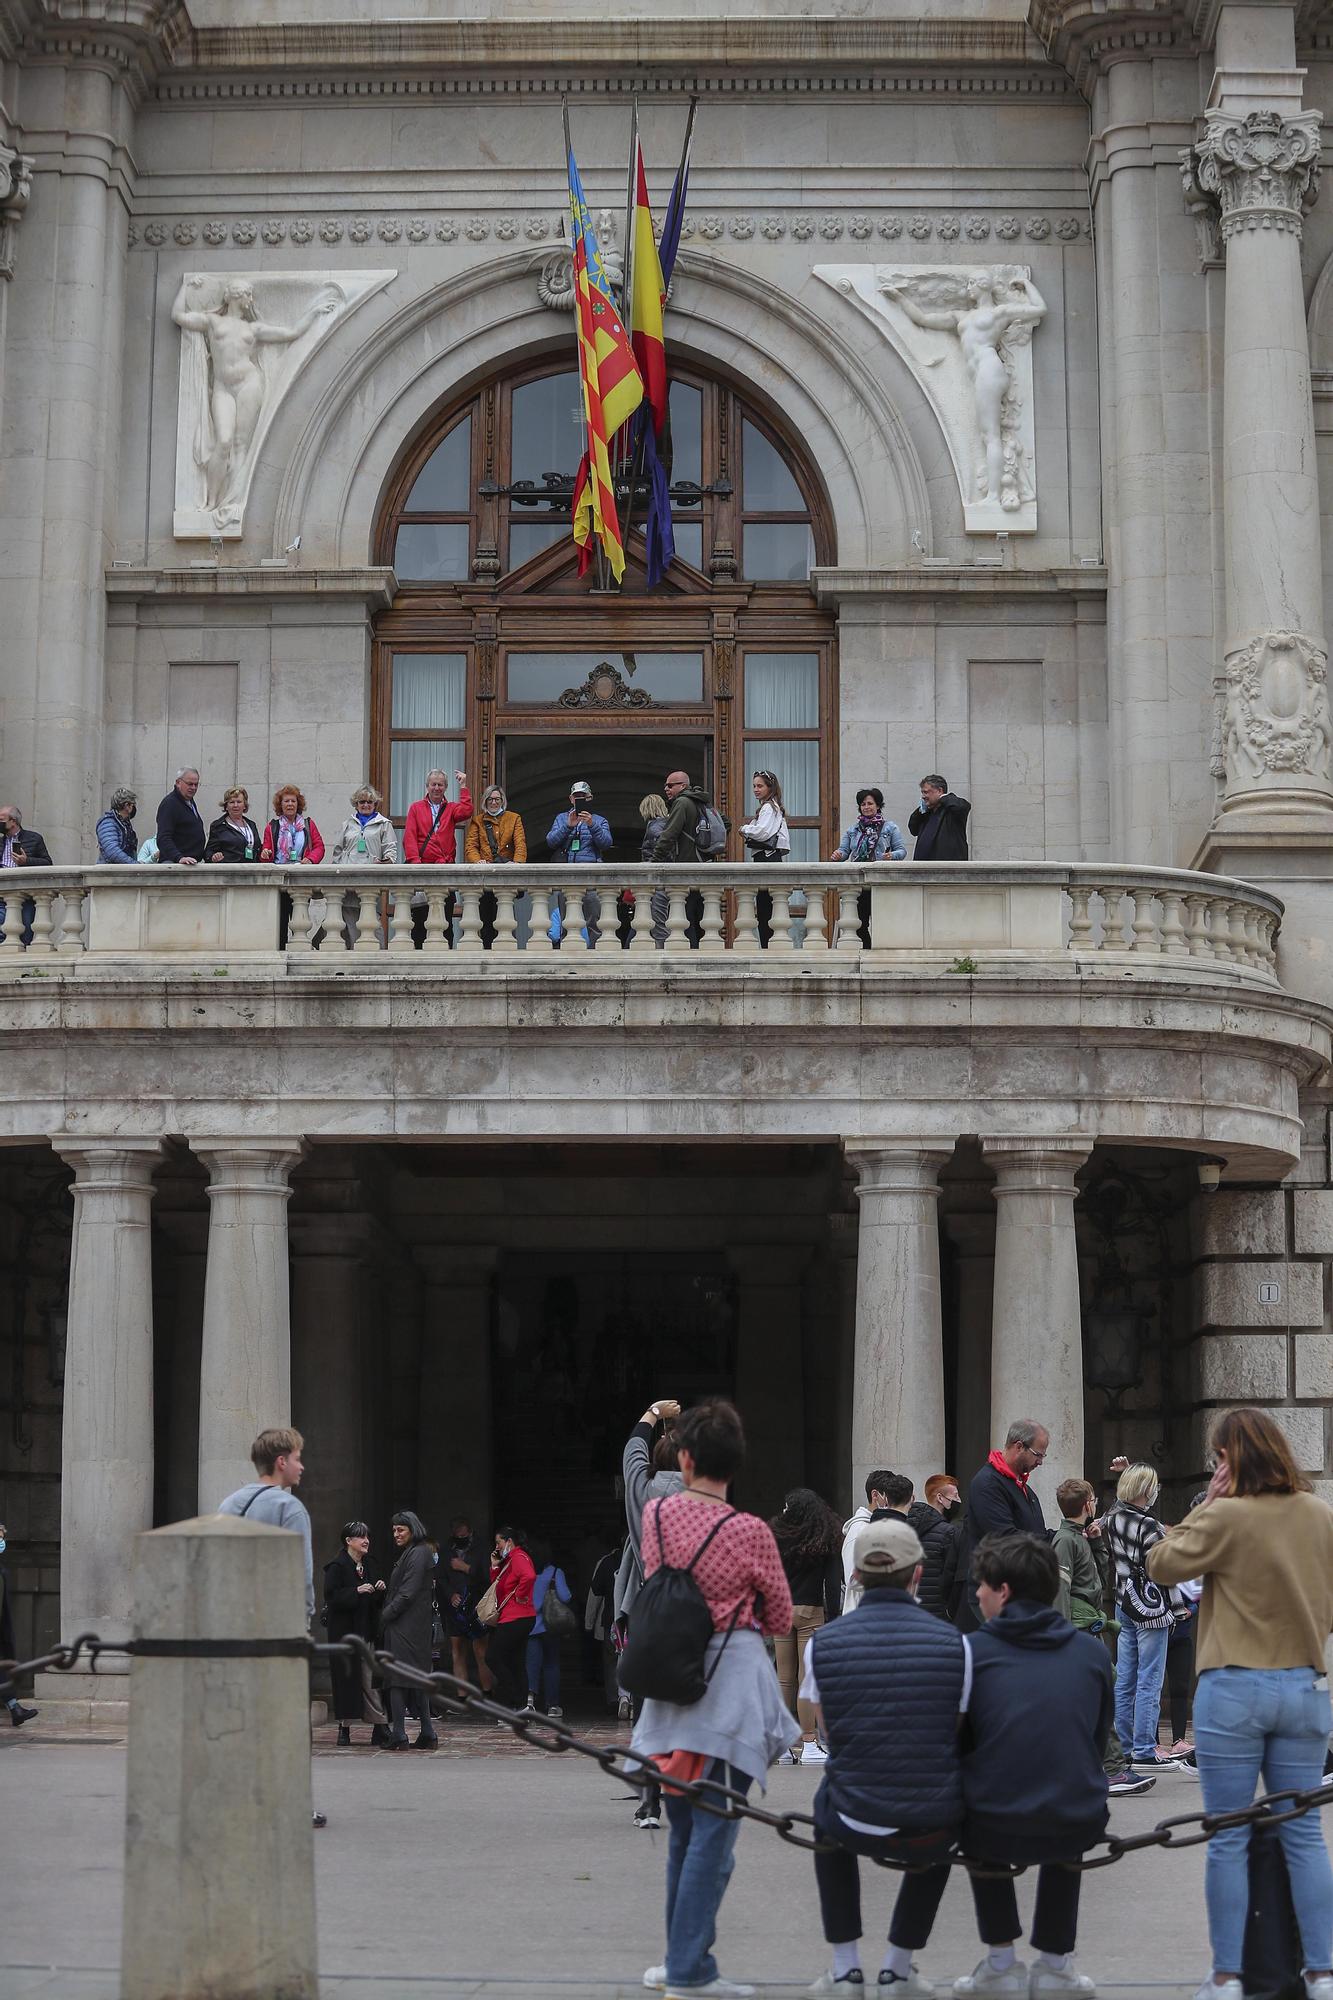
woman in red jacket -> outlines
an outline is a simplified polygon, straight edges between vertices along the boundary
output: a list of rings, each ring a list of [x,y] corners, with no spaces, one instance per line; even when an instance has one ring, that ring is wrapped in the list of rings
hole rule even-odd
[[[498,1701],[513,1709],[522,1709],[526,1699],[526,1645],[536,1620],[533,1594],[536,1572],[531,1558],[514,1528],[502,1527],[497,1530],[491,1558],[490,1575],[500,1609],[499,1624],[492,1628],[486,1660],[495,1676]]]

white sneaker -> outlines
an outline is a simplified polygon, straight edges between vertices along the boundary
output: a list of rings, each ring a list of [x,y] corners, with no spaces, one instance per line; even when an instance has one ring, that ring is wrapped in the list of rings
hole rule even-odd
[[[1194,2000],[1244,2000],[1244,1990],[1242,1981],[1238,1978],[1226,1979],[1217,1981],[1210,1975],[1197,1990]]]
[[[796,1765],[801,1761],[790,1748],[783,1751],[777,1761],[780,1766],[791,1766]]]
[[[619,1699],[617,1711],[617,1721],[622,1722],[629,1722],[632,1717],[632,1703],[628,1697],[622,1695]]]
[[[912,2000],[934,2000],[936,1986],[924,1977],[914,1964],[907,1975],[898,1975],[881,1968],[878,1977],[877,1991],[880,1999],[886,1994],[912,1996]]]
[[[1095,1982],[1089,1977],[1078,1973],[1071,1965],[1065,1968],[1057,1968],[1037,1962],[1031,1968],[1029,1979],[1030,2000],[1056,2000],[1056,1996],[1071,1995],[1094,1996],[1096,1992]]]
[[[756,1991],[755,1986],[729,1981],[720,1976],[705,1984],[692,1986],[673,1993],[669,1987],[667,1991],[667,2000],[695,2000],[695,1996],[713,1996],[715,2000],[751,2000]]]
[[[1310,2000],[1333,2000],[1333,1974],[1323,1973],[1314,1978],[1307,1972],[1303,1974],[1306,1992]]]
[[[1002,1971],[996,1971],[990,1964],[988,1956],[979,1963],[974,1972],[955,1981],[953,1985],[954,1994],[961,1997],[975,1995],[1012,1996],[1014,2000],[1028,2000],[1029,1988],[1028,1967],[1016,1959],[1013,1965]]]
[[[666,1984],[666,1968],[664,1964],[647,1967],[643,1975],[642,1984],[647,1989],[660,1991],[664,1989]]]
[[[548,1709],[547,1713],[548,1719],[563,1719],[564,1712],[562,1706],[558,1705],[554,1705]]]
[[[829,1753],[826,1747],[819,1742],[803,1744],[800,1761],[802,1765],[823,1765],[829,1761]]]
[[[805,1990],[811,1996],[840,1994],[847,2000],[854,1994],[862,1994],[865,1990],[863,1973],[858,1969],[854,1972],[839,1976],[827,1970]]]

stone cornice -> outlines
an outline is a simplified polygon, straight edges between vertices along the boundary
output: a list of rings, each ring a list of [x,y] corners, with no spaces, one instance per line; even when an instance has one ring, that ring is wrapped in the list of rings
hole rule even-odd
[[[943,598],[1029,599],[1034,597],[1067,598],[1071,596],[1101,599],[1107,594],[1107,570],[1099,565],[1037,569],[942,565],[925,567],[870,569],[816,568],[810,577],[820,603],[845,607],[884,599]]]
[[[1080,90],[1089,95],[1100,72],[1117,61],[1150,58],[1155,55],[1196,56],[1205,45],[1208,32],[1207,0],[1130,0],[1130,4],[1107,4],[1107,0],[1030,0],[1029,24],[1052,60],[1067,72]]]
[[[189,34],[189,22],[184,0],[0,0],[0,60],[16,61],[23,66],[47,62],[105,68],[139,96],[157,74],[178,55]]]
[[[103,573],[107,596],[112,602],[181,601],[245,599],[262,602],[290,601],[295,599],[348,600],[362,602],[374,609],[388,608],[398,587],[393,568],[372,566],[341,569],[200,564],[177,568],[111,567]]]

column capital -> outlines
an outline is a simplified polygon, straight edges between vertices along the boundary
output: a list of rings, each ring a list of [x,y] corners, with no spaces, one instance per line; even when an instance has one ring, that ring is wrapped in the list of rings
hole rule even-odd
[[[845,1158],[858,1175],[857,1194],[861,1199],[868,1193],[884,1194],[897,1192],[924,1193],[939,1196],[938,1175],[954,1154],[954,1140],[933,1135],[845,1144]]]
[[[53,1135],[51,1143],[57,1155],[75,1170],[75,1188],[81,1191],[93,1188],[118,1189],[129,1187],[151,1189],[154,1169],[162,1157],[161,1139],[110,1136],[102,1137]]]
[[[995,1195],[1018,1193],[1075,1193],[1075,1175],[1091,1155],[1093,1140],[1082,1135],[1058,1136],[1032,1135],[983,1139],[983,1156],[996,1172]]]
[[[1219,109],[1206,111],[1204,132],[1180,157],[1186,204],[1194,207],[1201,197],[1211,198],[1219,207],[1224,244],[1240,231],[1273,230],[1301,237],[1303,212],[1315,202],[1319,186],[1321,113],[1314,111],[1288,112],[1273,107],[1241,113]]]
[[[220,1191],[289,1197],[288,1177],[307,1151],[306,1142],[298,1137],[260,1138],[228,1138],[190,1138],[188,1144],[209,1171],[208,1196]]]

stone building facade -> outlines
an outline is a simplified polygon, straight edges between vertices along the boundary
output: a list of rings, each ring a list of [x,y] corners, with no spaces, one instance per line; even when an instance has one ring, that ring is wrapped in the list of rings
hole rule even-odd
[[[1333,1491],[1329,1096],[1333,734],[1326,679],[1333,419],[1333,213],[1317,199],[1322,121],[1333,95],[1328,11],[1292,0],[854,4],[399,0],[391,20],[344,0],[0,0],[0,795],[45,836],[57,867],[9,903],[4,939],[2,1492],[25,1643],[128,1617],[125,1552],[135,1528],[205,1508],[241,1476],[252,1431],[289,1415],[310,1434],[309,1492],[321,1549],[351,1512],[516,1513],[571,1548],[610,1534],[619,1434],[651,1394],[732,1390],[751,1422],[756,1505],[807,1479],[846,1505],[869,1464],[967,1473],[1008,1418],[1033,1411],[1052,1424],[1051,1481],[1120,1450],[1158,1455],[1175,1506],[1200,1478],[1209,1411],[1240,1396],[1273,1406],[1314,1478]],[[667,313],[679,562],[651,593],[636,542],[622,593],[575,574],[567,489],[579,452],[560,98],[608,251],[623,250],[624,161],[634,97],[659,217],[696,96],[690,200]],[[339,897],[311,897],[314,871],[95,869],[93,828],[113,786],[136,788],[141,835],[179,766],[198,766],[206,815],[224,785],[299,785],[330,843],[367,778],[398,822],[433,764],[505,784],[529,826],[525,900],[501,871],[416,871],[347,869]],[[757,765],[783,776],[794,844],[762,951],[751,875],[638,876],[639,798],[684,766],[740,821]],[[856,872],[825,864],[866,783],[903,824],[927,770],[972,800],[972,863]],[[581,776],[612,819],[619,930],[567,934],[553,950],[541,836]]]

